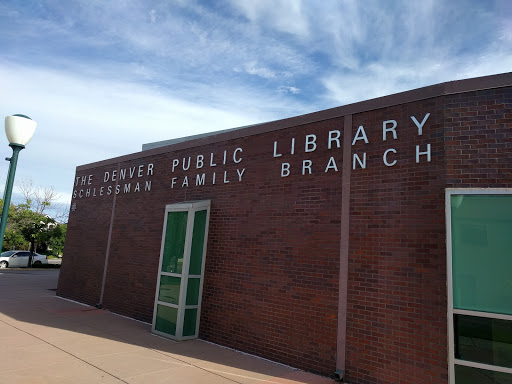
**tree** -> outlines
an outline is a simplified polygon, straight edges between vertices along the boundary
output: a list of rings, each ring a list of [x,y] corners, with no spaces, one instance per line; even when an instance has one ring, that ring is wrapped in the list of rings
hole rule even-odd
[[[24,204],[20,204],[14,207],[11,222],[11,226],[12,230],[18,232],[30,246],[29,250],[31,252],[28,265],[30,267],[31,265],[33,253],[36,252],[39,242],[44,239],[47,233],[52,227],[56,225],[54,219],[46,215],[36,212],[31,209],[30,201]]]
[[[45,251],[50,251],[54,254],[59,255],[59,256],[63,254],[65,240],[67,228],[67,224],[56,224],[48,227],[45,231],[41,231],[38,238],[40,246],[40,248],[45,248]]]
[[[23,178],[16,184],[23,195],[26,202],[30,207],[31,210],[39,214],[43,214],[47,208],[48,208],[60,197],[51,185],[51,187],[36,187],[32,179],[30,178]]]
[[[28,249],[29,244],[20,232],[9,227],[7,227],[5,232],[3,245],[6,250],[13,249]]]
[[[48,236],[48,233],[55,224],[56,223],[54,219],[48,216],[32,211],[28,209],[20,211],[20,219],[23,224],[20,229],[20,231],[25,240],[30,243],[30,248],[29,267],[31,264],[33,253],[37,251],[37,247],[40,242]]]
[[[4,236],[3,250],[18,249],[28,249],[29,243],[25,240],[18,227],[14,222],[13,219],[16,216],[17,206],[11,203],[8,215],[7,225]],[[3,201],[4,200],[0,199],[0,207],[3,211]]]
[[[26,204],[30,205],[30,209],[35,212],[41,214],[49,214],[59,223],[67,223],[69,210],[69,206],[64,204],[60,204],[56,202],[59,197],[58,193],[55,191],[53,186],[47,187],[42,187],[36,186],[31,178],[23,178],[16,184],[23,197]]]
[[[62,255],[67,226],[59,223],[46,212],[52,211],[54,201],[59,197],[52,187],[46,188],[39,188],[35,187],[31,179],[22,179],[18,186],[25,199],[24,203],[16,205],[11,204],[8,219],[8,223],[4,240],[4,248],[9,249],[18,248],[30,250],[31,254],[29,258],[29,266],[31,266],[33,253],[40,249],[45,250],[50,250]],[[59,215],[60,219],[66,215]],[[0,204],[4,205],[1,199]]]

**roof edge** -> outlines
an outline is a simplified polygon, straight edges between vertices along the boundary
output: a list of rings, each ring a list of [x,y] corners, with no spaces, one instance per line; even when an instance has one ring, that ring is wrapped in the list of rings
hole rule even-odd
[[[185,149],[193,147],[265,133],[292,127],[374,110],[446,95],[512,86],[512,72],[452,81],[432,85],[337,107],[288,118],[238,128],[234,128],[203,134],[166,141],[160,143],[170,142],[170,144],[122,156],[78,166],[75,170],[80,171],[139,158],[157,155],[163,153]],[[157,144],[158,142],[144,145]]]

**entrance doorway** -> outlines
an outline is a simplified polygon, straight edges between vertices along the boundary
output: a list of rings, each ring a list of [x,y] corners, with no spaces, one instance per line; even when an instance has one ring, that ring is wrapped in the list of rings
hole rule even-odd
[[[192,339],[198,337],[205,260],[210,206],[210,201],[200,201],[166,205],[161,248],[152,327],[152,331],[156,334],[176,340]]]

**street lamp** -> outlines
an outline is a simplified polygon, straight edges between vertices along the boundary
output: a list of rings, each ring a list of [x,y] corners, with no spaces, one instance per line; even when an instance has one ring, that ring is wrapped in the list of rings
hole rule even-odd
[[[11,158],[6,158],[6,160],[10,162],[6,184],[4,194],[4,199],[0,225],[0,252],[2,250],[10,203],[16,167],[19,153],[31,139],[34,135],[37,123],[29,118],[30,117],[20,114],[15,114],[15,115],[5,117],[5,129],[7,138],[13,151],[13,154]]]

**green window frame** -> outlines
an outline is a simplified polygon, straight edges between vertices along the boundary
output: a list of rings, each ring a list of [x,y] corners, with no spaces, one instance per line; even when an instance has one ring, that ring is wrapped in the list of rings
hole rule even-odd
[[[449,371],[449,384],[483,383],[512,383],[512,189],[446,189],[447,260]]]
[[[201,201],[197,202],[189,202],[167,205],[165,211],[157,282],[152,327],[152,332],[159,335],[175,340],[183,340],[197,338],[199,331],[204,271],[206,254],[210,205],[210,201]]]

